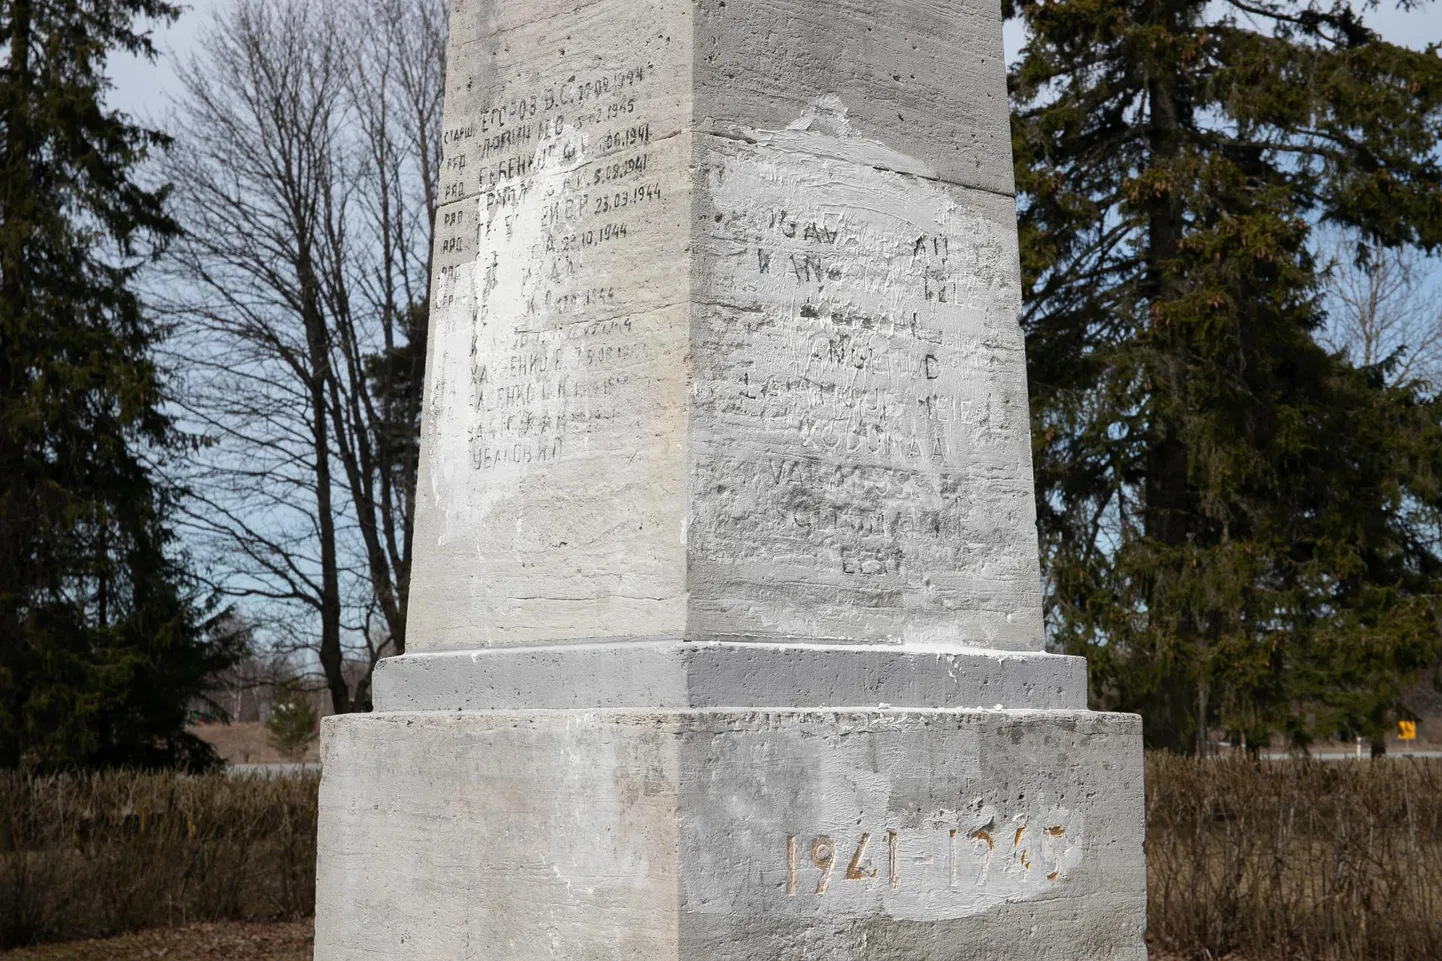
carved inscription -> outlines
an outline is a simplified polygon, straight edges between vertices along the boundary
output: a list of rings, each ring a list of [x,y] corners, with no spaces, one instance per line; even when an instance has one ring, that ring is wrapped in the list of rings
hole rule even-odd
[[[714,597],[693,593],[728,630],[758,634],[802,633],[832,637],[957,637],[959,631],[978,643],[1028,643],[1038,631],[1028,425],[1012,213],[996,201],[834,157],[844,151],[835,139],[761,134],[754,143],[719,143],[709,152],[704,184],[711,207],[700,255],[704,292],[697,327],[699,440],[707,446],[695,484],[716,519],[691,542],[718,588]],[[729,600],[740,582],[768,585],[762,599]]]
[[[618,263],[653,241],[648,216],[670,193],[655,172],[654,124],[645,114],[645,93],[659,77],[653,64],[640,64],[573,78],[522,94],[501,93],[475,120],[445,129],[444,206],[437,222],[438,296],[442,307],[461,307],[463,299],[474,298],[469,374],[471,405],[479,416],[469,433],[470,465],[479,472],[547,464],[588,448],[585,442],[631,412],[630,397],[644,388],[642,368],[650,358],[647,338],[630,311],[632,299],[617,293]]]
[[[789,321],[803,345],[787,371],[741,368],[731,397],[722,399],[718,411],[771,426],[787,434],[787,448],[797,453],[916,464],[944,462],[951,448],[946,430],[958,417],[952,399],[937,385],[942,363],[933,345],[940,343],[941,332],[920,319],[917,310],[902,314],[863,311],[842,300],[832,301],[823,296],[802,299]],[[743,344],[728,345],[742,352]]]
[[[935,823],[921,830],[887,829],[884,875],[869,853],[874,832],[861,830],[840,880],[863,882],[863,887],[873,888],[882,883],[894,891],[909,882],[931,890],[941,887],[955,891],[992,885],[1004,877],[1012,882],[1049,884],[1059,882],[1080,863],[1079,850],[1069,837],[1064,822],[1032,827],[1032,819],[1022,816],[998,826],[994,817],[982,825],[971,827]],[[821,896],[831,890],[841,851],[850,849],[850,841],[839,842],[830,835],[820,834],[803,843],[795,834],[785,838],[786,895],[791,898],[806,893]],[[798,851],[810,851],[806,864],[798,864]],[[815,881],[802,881],[808,869]]]
[[[650,124],[638,119],[638,90],[657,77],[654,65],[646,63],[579,76],[522,93],[502,93],[475,118],[443,130],[442,202],[450,202],[527,177],[551,163],[577,160],[577,145],[567,142],[567,133],[591,134],[599,129],[601,138],[589,137],[591,157],[647,145],[650,138]],[[464,83],[470,91],[476,82],[472,77]]]
[[[938,282],[946,266],[916,265],[909,278],[886,278],[891,301],[874,307],[854,295],[867,289],[867,259],[854,251],[868,240],[841,215],[829,220],[799,217],[784,208],[771,211],[751,258],[762,295],[779,287],[785,301],[768,305],[744,327],[722,334],[716,348],[734,359],[735,385],[715,399],[715,413],[767,437],[767,446],[777,453],[747,487],[756,492],[760,509],[737,524],[757,528],[777,523],[830,540],[842,534],[832,559],[834,572],[857,578],[901,576],[908,565],[904,543],[922,538],[942,553],[963,542],[965,509],[942,496],[934,476],[955,461],[953,443],[965,410],[942,375],[948,354],[940,318],[926,306],[926,285]],[[893,241],[890,259],[901,264],[921,258],[915,240]],[[777,350],[777,330],[789,334]],[[934,249],[944,251],[947,242],[938,238]]]

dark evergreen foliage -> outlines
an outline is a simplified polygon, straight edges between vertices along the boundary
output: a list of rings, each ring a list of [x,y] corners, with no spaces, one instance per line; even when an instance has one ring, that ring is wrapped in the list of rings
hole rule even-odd
[[[150,353],[160,333],[134,292],[135,272],[178,230],[164,210],[164,191],[148,189],[137,180],[136,167],[166,140],[103,106],[105,56],[116,49],[153,57],[152,45],[137,23],[174,18],[179,9],[158,0],[4,0],[0,8],[6,58],[0,87],[0,331],[0,767],[35,769],[105,766],[205,766],[213,759],[207,746],[183,732],[187,703],[202,687],[203,678],[231,658],[225,643],[208,641],[171,549],[168,516],[174,494],[158,482],[148,461],[179,441],[162,408],[161,382]]]
[[[1438,596],[1442,581],[1436,518],[1442,450],[1438,407],[1417,384],[1388,386],[1382,369],[1362,369],[1318,345],[1325,319],[1311,234],[1321,222],[1353,228],[1364,238],[1359,257],[1380,246],[1442,246],[1442,58],[1384,43],[1345,2],[1282,0],[1006,0],[1007,15],[1025,18],[1030,40],[1010,77],[1041,534],[1053,641],[1088,658],[1097,705],[1142,712],[1151,745],[1195,748],[1211,725],[1258,740],[1281,730],[1297,741],[1334,733],[1381,735],[1408,680],[1439,651]]]

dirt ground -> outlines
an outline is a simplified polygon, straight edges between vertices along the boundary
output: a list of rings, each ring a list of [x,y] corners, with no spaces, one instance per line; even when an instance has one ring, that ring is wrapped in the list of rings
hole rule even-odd
[[[0,952],[2,961],[194,961],[211,961],[224,958],[228,961],[310,961],[312,955],[313,919],[294,922],[254,923],[206,923],[134,933],[114,938],[56,944]],[[1179,957],[1151,948],[1150,961],[1180,961]],[[1225,961],[1245,961],[1235,956],[1229,956]]]
[[[262,722],[246,722],[245,723],[196,725],[188,728],[189,732],[211,744],[222,759],[231,765],[268,764],[286,763],[292,760],[280,754],[270,742],[268,730]],[[319,760],[318,745],[312,742],[308,747],[304,756],[295,760],[312,763]]]
[[[258,923],[205,923],[144,931],[107,939],[60,943],[0,952],[4,961],[189,961],[212,961],[217,958],[232,961],[310,961],[312,954],[313,920],[294,922]]]
[[[313,919],[297,922],[199,924],[141,932],[108,939],[73,942],[0,952],[3,961],[156,961],[209,961],[220,958],[249,961],[310,961],[312,955]],[[1160,952],[1152,947],[1149,961],[1181,961],[1177,956]],[[1244,961],[1231,955],[1226,961]]]

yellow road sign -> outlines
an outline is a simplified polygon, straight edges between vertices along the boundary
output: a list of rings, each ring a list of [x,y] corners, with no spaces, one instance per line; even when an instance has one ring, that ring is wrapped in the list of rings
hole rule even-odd
[[[1398,738],[1401,740],[1416,740],[1416,722],[1407,720],[1402,720],[1398,722]]]

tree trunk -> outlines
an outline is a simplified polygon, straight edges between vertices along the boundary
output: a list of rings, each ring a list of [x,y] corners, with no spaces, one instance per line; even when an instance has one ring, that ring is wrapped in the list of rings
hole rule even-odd
[[[330,373],[328,336],[319,296],[318,285],[308,251],[303,251],[299,263],[303,302],[302,313],[310,364],[309,386],[314,450],[318,532],[321,557],[321,593],[320,597],[321,639],[318,653],[335,714],[349,713],[353,708],[345,675],[341,638],[342,604],[340,594],[335,519],[333,503],[326,389]]]
[[[1208,723],[1209,707],[1209,686],[1207,680],[1204,676],[1198,681],[1196,702],[1197,722],[1195,737],[1195,752],[1198,757],[1206,757],[1209,753]]]
[[[10,659],[22,656],[19,646],[23,643],[19,611],[29,593],[24,530],[31,501],[15,419],[9,416],[10,409],[21,402],[23,373],[15,367],[8,325],[24,310],[25,294],[19,272],[24,260],[24,237],[12,229],[16,236],[0,247],[0,636],[0,668]],[[30,141],[30,50],[32,23],[32,0],[16,0],[11,5],[6,84],[12,88],[11,111],[6,118],[5,179],[11,184],[28,179],[32,152]],[[4,679],[12,672],[0,670],[0,695],[8,705],[4,713],[17,725],[26,692]],[[19,765],[19,738],[0,736],[0,767],[11,768]],[[13,203],[24,204],[31,193],[17,187],[12,194],[4,197],[5,206],[0,209],[0,223],[11,224],[21,220],[9,207]]]
[[[1176,271],[1183,231],[1183,208],[1180,190],[1173,184],[1170,189],[1155,192],[1146,202],[1147,236],[1145,299],[1152,316],[1150,335],[1160,357],[1148,373],[1152,380],[1148,430],[1150,441],[1146,467],[1144,523],[1147,538],[1166,548],[1183,548],[1188,542],[1193,520],[1188,451],[1177,411],[1185,409],[1186,371],[1191,339],[1185,329],[1161,325],[1160,304],[1177,300],[1183,292]],[[1151,168],[1173,168],[1184,152],[1177,84],[1177,65],[1159,58],[1148,64],[1148,139]],[[1176,610],[1175,622],[1160,629],[1174,631],[1185,661],[1172,670],[1190,673],[1206,643],[1192,614],[1169,603],[1151,604],[1153,610]],[[1189,746],[1181,730],[1170,733],[1174,748],[1206,753],[1207,696],[1205,678],[1179,677],[1175,680],[1196,685],[1192,702],[1197,711],[1194,738]],[[1158,0],[1151,7],[1151,19],[1174,34],[1181,29],[1182,14],[1175,3]],[[1186,574],[1174,556],[1169,567],[1157,571],[1157,590],[1164,592],[1175,587]]]

